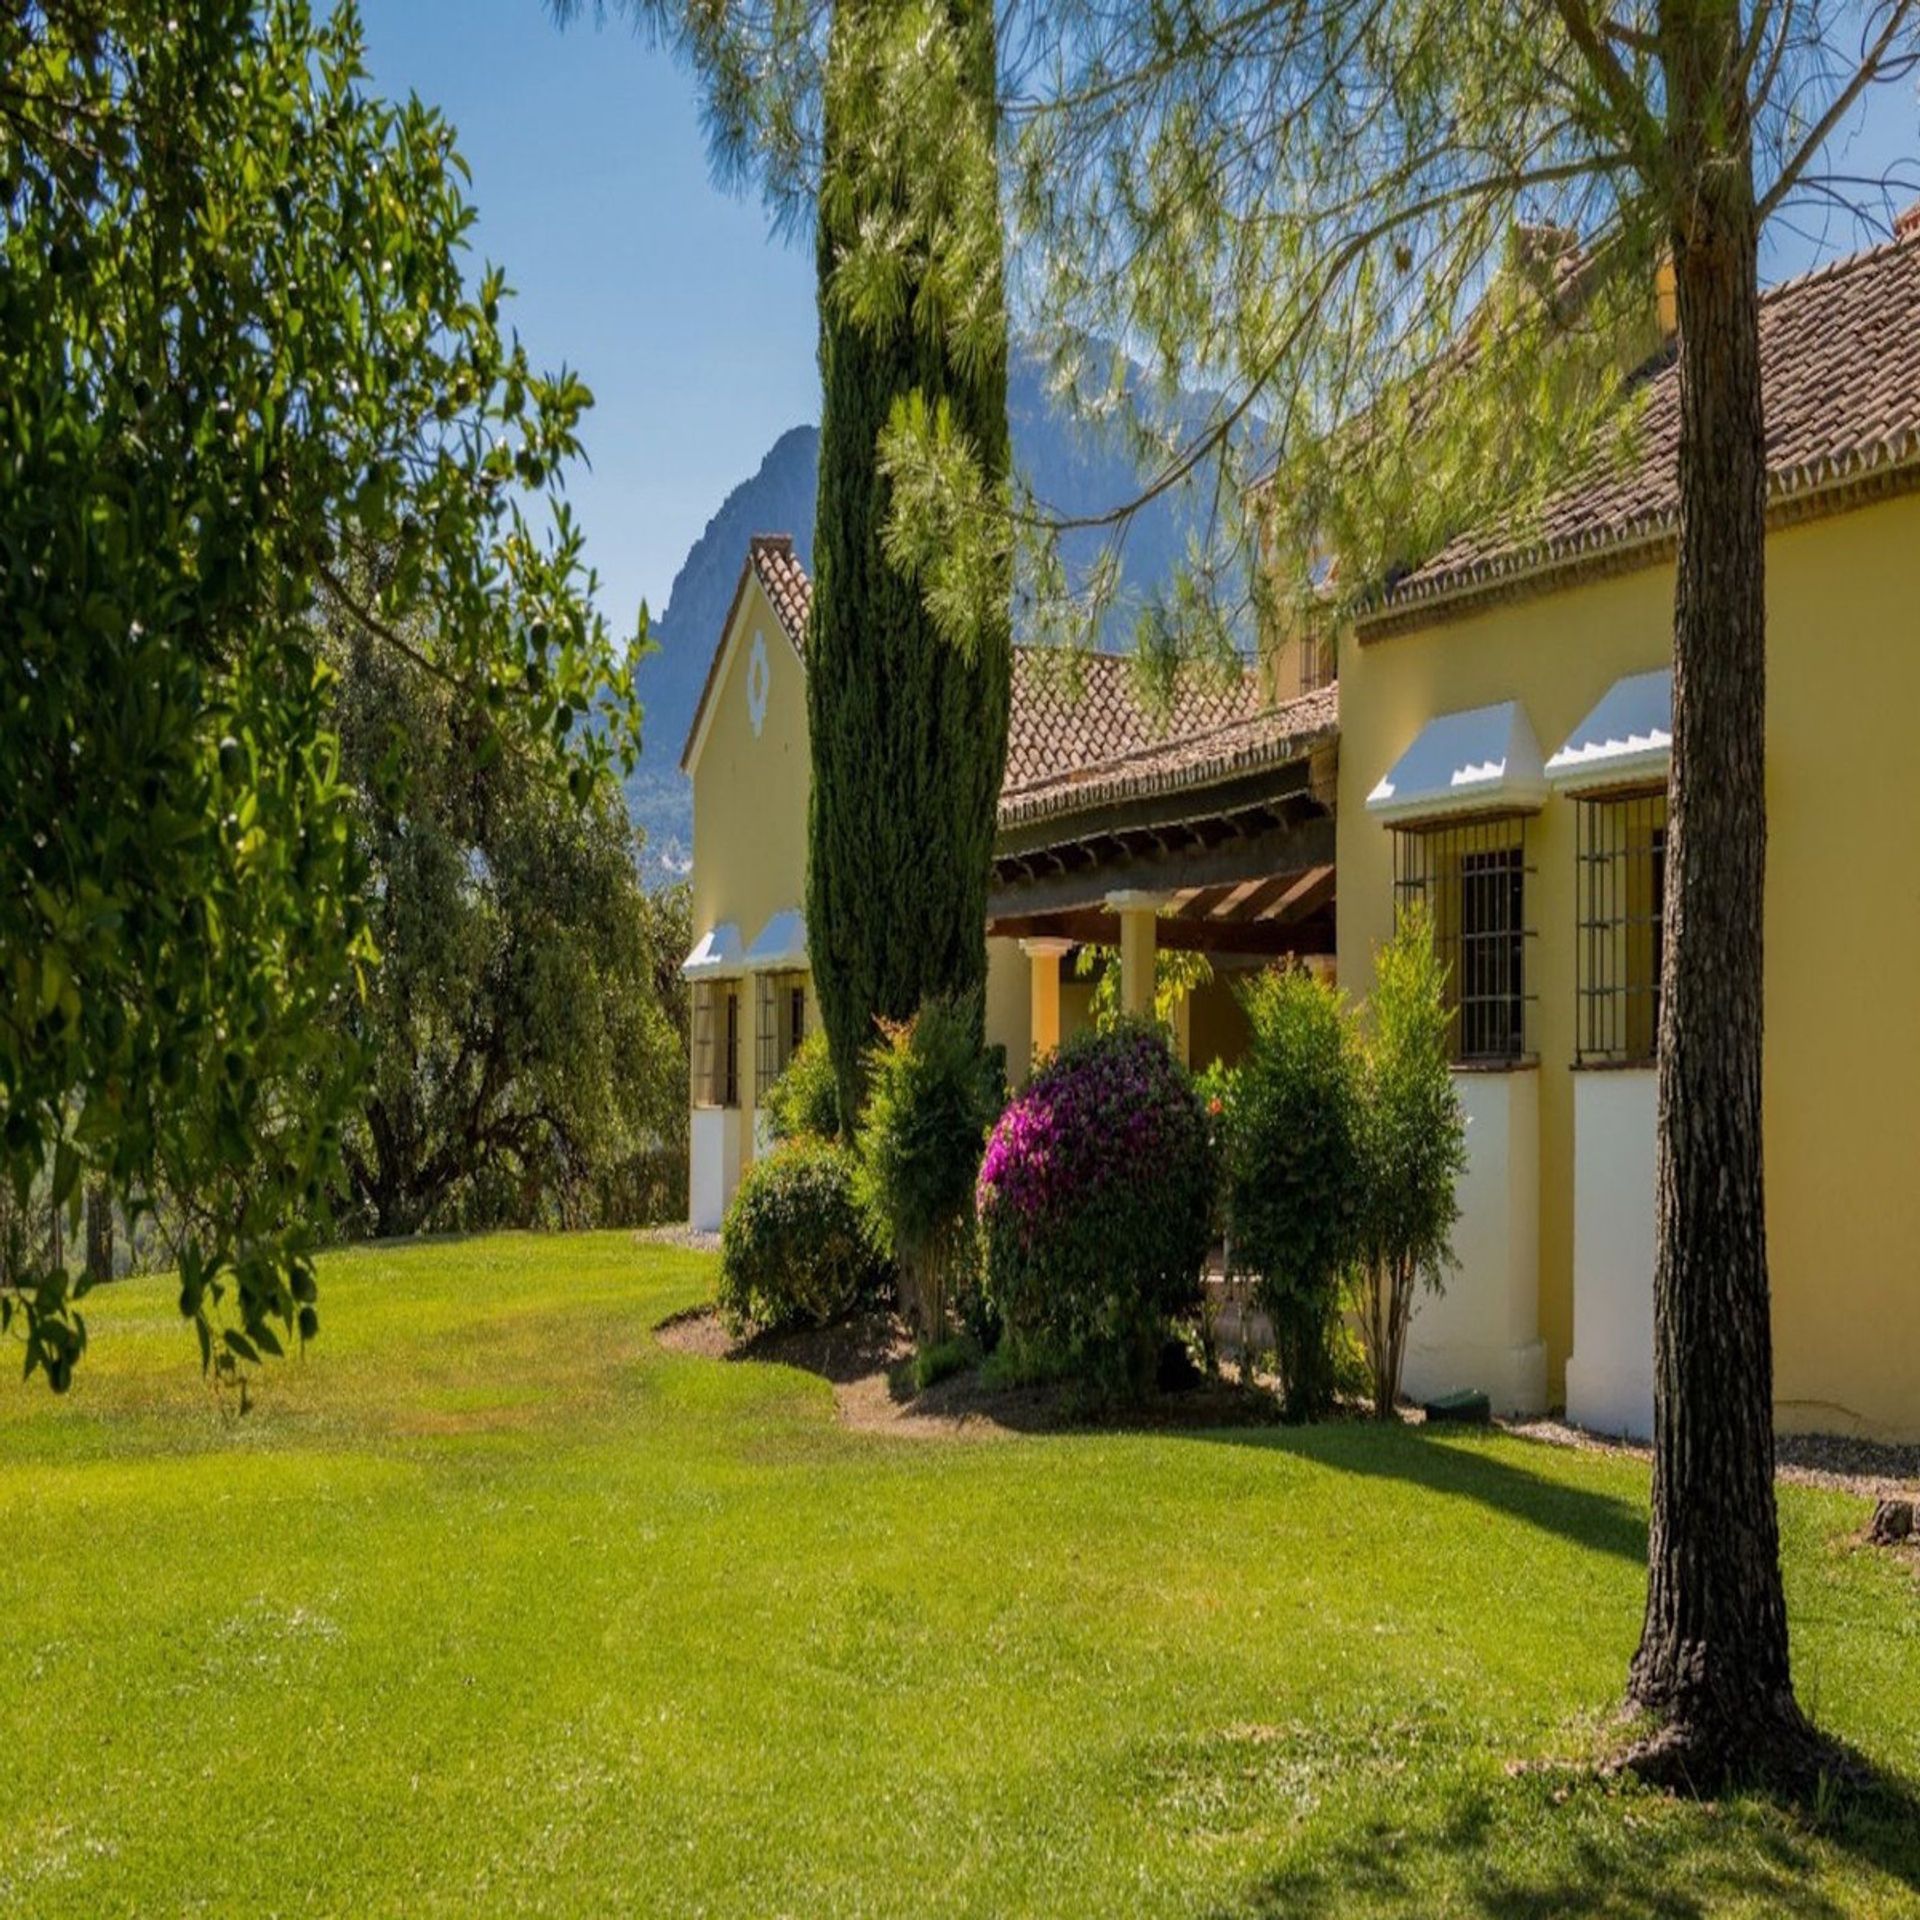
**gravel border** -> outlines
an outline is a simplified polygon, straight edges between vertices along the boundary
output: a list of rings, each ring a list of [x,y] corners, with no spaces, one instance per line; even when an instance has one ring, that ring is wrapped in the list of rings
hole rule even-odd
[[[1781,1483],[1810,1486],[1871,1498],[1912,1498],[1920,1494],[1920,1445],[1900,1445],[1841,1435],[1796,1433],[1776,1437],[1776,1477]],[[1648,1444],[1596,1436],[1554,1418],[1501,1423],[1512,1433],[1553,1444],[1650,1460],[1652,1451]]]
[[[637,1230],[635,1237],[638,1244],[666,1246],[695,1251],[716,1252],[720,1249],[720,1233],[697,1230],[684,1221]]]

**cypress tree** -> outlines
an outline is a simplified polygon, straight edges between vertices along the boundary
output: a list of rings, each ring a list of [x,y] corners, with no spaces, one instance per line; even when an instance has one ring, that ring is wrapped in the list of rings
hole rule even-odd
[[[984,352],[976,334],[965,353],[913,315],[913,285],[896,318],[849,317],[833,283],[851,223],[890,192],[887,170],[873,161],[874,126],[859,115],[861,89],[827,87],[824,172],[817,239],[823,408],[807,687],[812,766],[807,905],[811,965],[844,1110],[860,1108],[863,1056],[879,1019],[907,1019],[930,994],[970,995],[984,985],[986,901],[997,805],[1006,759],[1011,667],[1009,590],[998,597],[1002,612],[965,650],[937,630],[918,585],[882,551],[892,491],[877,461],[877,442],[896,401],[917,391],[931,410],[945,401],[991,486],[1004,485],[1008,467],[1005,321],[999,286],[991,290],[994,320]],[[979,88],[981,138],[992,139],[996,63],[991,0],[950,0],[946,18],[957,37],[966,85]],[[869,58],[868,30],[884,23],[886,0],[838,0],[828,61]]]

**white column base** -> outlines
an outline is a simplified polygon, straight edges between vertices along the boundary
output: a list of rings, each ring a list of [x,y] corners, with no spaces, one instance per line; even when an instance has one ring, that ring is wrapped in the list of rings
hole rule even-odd
[[[694,1107],[690,1115],[689,1154],[689,1222],[696,1231],[717,1232],[739,1181],[743,1159],[742,1113],[738,1108]]]
[[[1605,1435],[1650,1440],[1654,1424],[1653,1286],[1657,1075],[1650,1068],[1580,1072],[1574,1075],[1574,1218],[1573,1345],[1567,1368],[1567,1417],[1571,1423]]]
[[[1410,1326],[1402,1386],[1407,1396],[1420,1401],[1457,1391],[1482,1390],[1498,1416],[1539,1414],[1547,1404],[1547,1353],[1539,1332],[1538,1073],[1525,1069],[1508,1072],[1462,1072],[1454,1078],[1467,1122],[1467,1166],[1457,1189],[1461,1213],[1452,1236],[1458,1266],[1446,1276],[1443,1292],[1419,1294]]]

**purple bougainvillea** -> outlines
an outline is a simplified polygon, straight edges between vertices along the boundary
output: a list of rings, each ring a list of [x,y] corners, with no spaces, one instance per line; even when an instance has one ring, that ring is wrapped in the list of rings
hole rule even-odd
[[[1077,1035],[1040,1069],[992,1130],[978,1179],[977,1198],[985,1236],[988,1287],[1011,1332],[1058,1346],[1068,1357],[1122,1365],[1130,1376],[1148,1357],[1167,1316],[1194,1299],[1210,1235],[1213,1157],[1201,1100],[1156,1028],[1132,1023],[1110,1033]]]

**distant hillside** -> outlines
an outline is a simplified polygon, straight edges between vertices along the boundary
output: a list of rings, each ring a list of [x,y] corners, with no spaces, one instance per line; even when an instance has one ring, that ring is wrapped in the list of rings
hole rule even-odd
[[[645,753],[626,789],[634,819],[647,830],[649,877],[664,877],[684,870],[691,853],[690,789],[678,760],[752,533],[791,533],[802,562],[811,567],[817,484],[818,428],[808,425],[791,428],[776,439],[753,476],[733,488],[693,545],[672,584],[665,609],[652,624],[659,650],[642,663],[635,681],[645,708]],[[1038,365],[1017,360],[1010,380],[1009,411],[1015,460],[1039,497],[1055,510],[1076,513],[1106,509],[1127,499],[1139,483],[1124,455],[1097,443],[1049,404]],[[1124,577],[1129,588],[1146,592],[1169,577],[1185,550],[1186,534],[1180,502],[1168,499],[1142,515],[1129,532],[1124,551]]]

